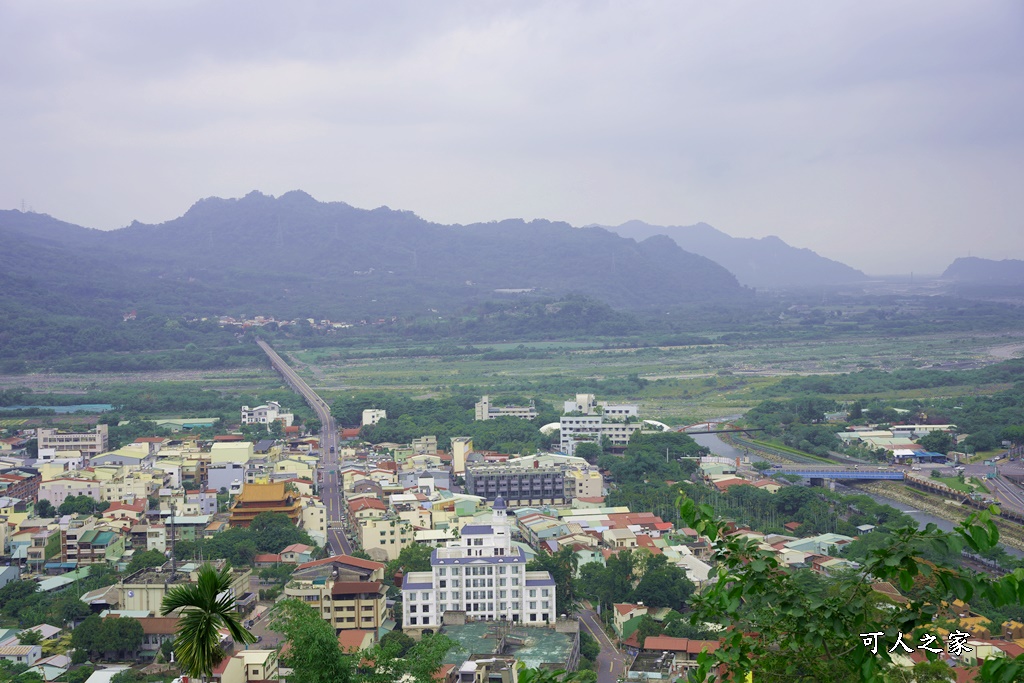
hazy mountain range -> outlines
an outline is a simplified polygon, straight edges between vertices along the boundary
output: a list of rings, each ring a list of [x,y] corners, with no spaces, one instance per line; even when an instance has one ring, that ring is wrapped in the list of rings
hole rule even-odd
[[[626,237],[641,240],[656,235],[666,235],[683,249],[708,258],[725,267],[745,286],[770,289],[838,285],[860,282],[868,279],[864,273],[837,261],[823,257],[808,249],[792,247],[776,236],[761,238],[734,238],[704,223],[688,226],[657,226],[638,221],[631,221],[618,226],[606,228]]]
[[[532,294],[556,296],[575,291],[617,307],[635,309],[668,307],[685,302],[750,298],[749,294],[725,268],[702,256],[685,251],[665,236],[655,236],[638,242],[599,228],[577,229],[563,223],[513,220],[463,226],[433,224],[407,212],[381,208],[365,211],[340,202],[322,203],[297,190],[275,198],[254,192],[240,199],[209,198],[199,201],[181,217],[158,225],[135,224],[111,232],[86,229],[39,214],[0,211],[0,235],[6,247],[0,255],[0,281],[8,304],[65,314],[114,313],[145,305],[167,313],[206,314],[242,311],[291,317],[324,316],[339,318],[424,313],[431,309],[448,309],[508,295],[495,290],[532,290]]]
[[[1008,259],[999,261],[974,257],[962,257],[957,259],[943,272],[941,279],[982,284],[997,284],[1024,285],[1024,260],[1016,260]]]

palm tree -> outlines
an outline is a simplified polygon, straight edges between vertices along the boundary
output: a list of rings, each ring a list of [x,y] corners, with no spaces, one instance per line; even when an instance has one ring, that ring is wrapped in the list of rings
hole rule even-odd
[[[212,669],[225,657],[220,645],[219,629],[226,628],[236,643],[253,643],[257,639],[242,626],[237,615],[235,598],[228,592],[232,582],[230,566],[226,564],[220,573],[207,563],[199,569],[196,583],[179,586],[168,592],[162,602],[161,615],[166,616],[177,610],[183,610],[174,641],[174,652],[181,669],[190,676],[204,678],[212,675]]]

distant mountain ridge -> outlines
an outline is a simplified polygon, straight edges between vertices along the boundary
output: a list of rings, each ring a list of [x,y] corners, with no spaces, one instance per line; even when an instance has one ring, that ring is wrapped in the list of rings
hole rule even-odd
[[[630,221],[621,225],[606,228],[623,236],[639,240],[656,235],[666,235],[683,249],[708,258],[726,268],[745,286],[764,288],[786,288],[844,284],[860,282],[868,279],[864,273],[837,261],[823,257],[809,249],[792,247],[776,236],[761,238],[734,238],[704,223],[687,226],[657,226],[638,221]]]
[[[1007,259],[998,261],[976,257],[959,257],[942,274],[941,279],[968,283],[989,284],[1007,284],[1020,285],[1024,284],[1024,260]]]
[[[636,241],[599,228],[580,230],[561,222],[508,220],[495,223],[447,226],[426,221],[410,212],[379,208],[365,211],[340,202],[320,203],[304,192],[294,191],[275,198],[255,191],[239,199],[208,198],[199,201],[180,217],[155,226],[136,222],[120,230],[100,231],[83,228],[42,215],[0,210],[0,236],[9,247],[0,258],[0,270],[13,278],[8,294],[26,305],[56,306],[63,312],[106,305],[107,312],[158,302],[168,312],[206,314],[236,310],[292,317],[327,316],[340,318],[420,313],[440,306],[449,310],[494,297],[497,289],[525,289],[555,297],[574,291],[615,306],[635,309],[671,306],[679,302],[750,297],[731,273],[707,258],[685,251],[662,235]],[[29,288],[31,296],[19,296],[18,285]],[[78,301],[80,291],[89,293],[89,301]],[[58,303],[47,292],[61,290]],[[23,257],[32,254],[30,268]]]

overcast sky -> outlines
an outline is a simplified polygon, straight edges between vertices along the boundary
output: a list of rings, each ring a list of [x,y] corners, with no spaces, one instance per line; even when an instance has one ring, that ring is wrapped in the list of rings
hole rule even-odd
[[[431,221],[468,223],[514,217],[611,224],[637,219],[664,225],[706,222],[736,237],[773,235],[872,273],[940,272],[958,255],[1024,259],[1024,3],[929,0],[918,2],[661,2],[288,2],[40,2],[0,1],[0,208],[29,208],[71,222],[104,229],[174,219],[201,197],[303,189],[320,200],[410,210]]]

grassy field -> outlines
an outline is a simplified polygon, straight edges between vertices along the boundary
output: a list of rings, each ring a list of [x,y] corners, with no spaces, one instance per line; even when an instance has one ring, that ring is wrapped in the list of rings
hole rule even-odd
[[[951,364],[981,364],[1005,359],[1006,340],[1001,337],[971,337],[933,336],[787,343],[631,348],[610,346],[603,340],[588,346],[579,342],[533,342],[522,345],[531,358],[512,360],[486,360],[479,356],[410,355],[430,352],[434,344],[361,348],[282,349],[311,385],[328,395],[367,391],[400,392],[415,396],[435,396],[460,388],[491,394],[518,393],[557,403],[571,396],[574,380],[606,380],[634,375],[652,381],[642,390],[620,395],[605,395],[601,398],[638,402],[645,414],[676,423],[696,422],[741,413],[761,400],[755,391],[786,375],[852,372],[866,367],[884,370]],[[837,401],[864,398],[910,399],[990,393],[1007,388],[1000,385],[885,392],[881,394],[838,396]],[[517,350],[519,343],[478,345],[494,352]]]
[[[530,396],[557,404],[579,391],[587,391],[587,381],[606,382],[608,386],[595,391],[601,399],[639,403],[644,414],[677,425],[739,414],[763,400],[758,390],[788,375],[839,373],[871,368],[886,370],[960,364],[972,366],[1004,360],[1009,352],[1019,350],[1009,335],[968,337],[931,335],[915,337],[708,345],[630,348],[602,338],[587,342],[510,342],[476,345],[484,353],[451,355],[463,351],[434,344],[388,343],[375,346],[300,349],[295,342],[275,342],[276,347],[316,391],[327,399],[359,391],[394,392],[419,397],[439,396],[453,391]],[[256,393],[282,384],[268,366],[225,370],[124,373],[39,374],[0,376],[0,389],[17,387],[72,395],[114,384],[166,381],[193,383],[208,389]],[[838,401],[865,398],[906,399],[993,393],[1006,388],[1003,384],[886,392],[882,394],[834,396]],[[616,381],[635,376],[649,381],[641,390],[633,383]],[[524,358],[500,360],[500,353],[518,353]]]

